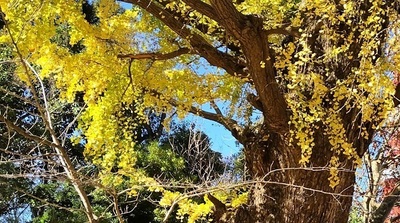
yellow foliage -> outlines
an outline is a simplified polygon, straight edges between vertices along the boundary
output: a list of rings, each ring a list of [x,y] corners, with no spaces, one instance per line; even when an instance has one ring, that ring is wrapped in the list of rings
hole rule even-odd
[[[144,109],[151,107],[160,112],[171,114],[177,112],[182,119],[192,107],[198,108],[212,101],[229,102],[231,107],[237,106],[241,108],[230,109],[230,116],[239,116],[243,120],[248,107],[240,106],[246,92],[255,91],[245,83],[250,79],[241,79],[231,76],[220,70],[213,69],[203,72],[198,68],[205,63],[195,56],[186,55],[163,61],[137,60],[130,61],[118,58],[118,54],[137,54],[157,51],[167,53],[185,47],[190,48],[189,39],[183,39],[149,14],[135,7],[122,11],[116,0],[95,0],[99,24],[90,25],[82,13],[80,0],[0,0],[0,7],[5,16],[8,27],[0,32],[0,43],[10,44],[13,40],[21,57],[40,68],[40,76],[44,78],[53,76],[64,100],[72,102],[78,93],[84,92],[84,101],[87,107],[79,122],[86,138],[85,155],[105,171],[117,166],[121,175],[130,177],[133,184],[155,183],[133,168],[136,161],[134,127],[145,121]],[[322,131],[328,138],[334,155],[331,159],[331,186],[335,187],[339,182],[338,174],[339,156],[343,155],[357,164],[361,161],[351,141],[346,137],[346,128],[339,113],[356,108],[360,111],[353,117],[361,119],[360,136],[369,137],[364,123],[372,123],[376,127],[393,107],[394,86],[390,75],[400,71],[399,19],[391,14],[393,35],[388,41],[387,48],[390,52],[387,59],[376,57],[381,44],[376,37],[380,35],[384,12],[381,6],[385,1],[372,0],[367,19],[361,19],[357,11],[358,1],[339,1],[316,0],[312,1],[284,0],[246,0],[236,8],[244,14],[257,14],[263,17],[264,29],[272,29],[291,23],[293,28],[298,28],[296,44],[279,45],[281,38],[270,36],[276,57],[275,66],[291,114],[290,129],[292,144],[301,148],[301,165],[308,165],[315,145],[314,136],[316,131]],[[209,32],[199,34],[209,44],[218,45],[218,37],[212,35],[214,30],[222,29],[215,21],[194,11],[181,1],[169,1],[164,7],[189,18],[199,18],[195,21],[189,19],[186,26],[207,25]],[[209,214],[212,204],[205,198],[205,203],[196,204],[189,199],[180,200],[178,214],[190,216],[188,221],[193,222]],[[359,65],[337,81],[332,70],[313,70],[308,68],[323,64],[340,64],[356,57]],[[52,41],[61,25],[65,25],[69,35],[68,44],[72,45],[83,44],[82,52],[74,53]],[[309,38],[315,26],[319,28],[319,37],[324,44],[321,48],[325,53],[318,58],[310,45]],[[165,191],[160,205],[169,206],[180,197],[180,193]],[[23,70],[22,61],[17,61],[16,75],[23,81],[27,81],[30,76]],[[109,175],[104,172],[103,179],[107,184],[122,184],[121,177]],[[342,22],[350,26],[346,37],[334,27]],[[245,201],[246,195],[242,194],[233,199],[232,206],[236,207]],[[351,54],[351,43],[363,43],[358,55]],[[129,109],[138,115],[134,118],[123,116],[124,109]],[[305,17],[318,18],[313,27]],[[265,68],[267,61],[260,61],[259,67]]]
[[[388,61],[375,57],[376,49],[380,47],[380,43],[376,39],[381,26],[383,12],[381,7],[382,1],[372,1],[372,6],[368,17],[364,23],[352,24],[360,16],[357,12],[357,4],[353,1],[341,1],[344,11],[340,11],[335,3],[330,1],[318,0],[320,1],[301,1],[299,10],[308,11],[311,18],[320,18],[320,37],[325,41],[324,50],[324,57],[316,58],[314,53],[310,49],[308,39],[310,30],[300,30],[301,36],[299,41],[298,50],[295,51],[293,44],[289,44],[283,49],[279,49],[279,60],[275,62],[278,69],[288,69],[288,75],[282,78],[288,81],[288,93],[286,97],[289,106],[293,114],[290,121],[291,125],[292,143],[296,143],[302,150],[301,164],[305,165],[309,162],[314,144],[314,131],[321,128],[328,137],[335,155],[331,159],[331,186],[335,187],[338,183],[337,170],[339,161],[338,156],[343,155],[360,165],[360,159],[346,135],[346,126],[343,126],[339,113],[348,111],[355,107],[360,110],[353,119],[360,117],[362,123],[360,127],[360,135],[365,138],[369,137],[364,125],[372,121],[376,127],[393,107],[392,95],[394,94],[394,85],[389,72],[398,72],[398,68],[388,69],[394,61],[391,57]],[[325,82],[335,75],[329,69],[318,73],[306,69],[320,63],[334,63],[345,58],[352,59],[350,45],[356,41],[363,41],[359,55],[360,67],[346,74],[346,78],[332,83]],[[342,21],[347,23],[353,29],[345,36],[335,30],[335,25]],[[296,22],[307,22],[302,18],[298,17]],[[295,63],[290,62],[293,55],[297,59]],[[397,46],[395,54],[399,52]],[[392,50],[394,46],[390,46]]]

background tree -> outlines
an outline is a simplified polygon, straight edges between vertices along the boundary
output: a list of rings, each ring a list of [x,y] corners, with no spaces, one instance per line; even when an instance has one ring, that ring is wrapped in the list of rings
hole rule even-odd
[[[399,173],[398,164],[398,128],[399,114],[397,108],[392,113],[380,130],[376,132],[373,142],[363,158],[363,165],[358,169],[357,178],[358,184],[355,191],[354,209],[357,210],[354,214],[358,213],[358,218],[360,222],[396,222],[399,215],[398,198],[396,194],[398,189],[398,177]]]

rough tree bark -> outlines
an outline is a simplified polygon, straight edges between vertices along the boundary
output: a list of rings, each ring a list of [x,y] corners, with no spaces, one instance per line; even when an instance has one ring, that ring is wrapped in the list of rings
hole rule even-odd
[[[124,0],[142,8],[159,19],[183,38],[187,39],[191,46],[190,53],[203,57],[212,65],[225,69],[229,74],[239,77],[250,77],[252,83],[257,92],[256,96],[251,97],[250,103],[263,112],[264,122],[258,129],[240,128],[234,120],[224,117],[218,108],[216,114],[192,108],[191,112],[224,125],[243,145],[250,177],[256,183],[251,189],[248,204],[234,211],[230,211],[222,204],[212,197],[217,210],[215,212],[216,222],[242,223],[267,222],[273,223],[290,222],[347,222],[352,200],[353,188],[355,177],[353,161],[340,156],[340,166],[344,171],[339,172],[340,184],[333,189],[329,185],[329,163],[333,153],[327,136],[320,132],[314,133],[315,144],[308,168],[302,168],[299,163],[301,156],[300,148],[289,145],[289,124],[290,114],[284,95],[276,80],[276,70],[274,66],[274,54],[268,42],[268,35],[273,34],[284,35],[295,41],[299,33],[292,27],[284,27],[272,30],[264,30],[262,18],[256,15],[244,15],[237,10],[232,0],[210,0],[210,4],[197,0],[181,0],[196,11],[218,22],[227,34],[239,42],[241,51],[235,51],[239,56],[235,57],[217,50],[202,37],[185,26],[185,17],[165,8],[166,1],[136,0]],[[367,128],[370,138],[364,139],[359,135],[360,120],[355,118],[360,111],[354,108],[349,111],[344,111],[339,114],[346,132],[347,139],[353,146],[360,157],[364,154],[373,134],[372,123],[364,123],[363,126]],[[305,21],[314,19],[301,28],[308,31],[310,49],[319,57],[324,55],[324,44],[319,37],[320,26],[316,21],[320,18],[308,18],[304,16]],[[353,59],[345,66],[339,62],[335,64],[315,64],[307,70],[320,73],[329,67],[336,79],[344,79],[351,69],[360,67],[359,60]],[[383,43],[388,22],[386,15],[382,15],[381,34],[376,37]],[[345,35],[351,32],[353,27],[344,23],[333,27]],[[361,49],[362,42],[355,41],[349,47],[356,59]],[[371,2],[366,0],[361,5],[367,19]],[[387,1],[382,7],[393,6],[392,1]],[[197,32],[204,32],[204,26],[197,28]],[[377,58],[382,54],[381,49],[377,49]],[[259,66],[262,61],[266,66]],[[156,54],[161,58],[164,56]]]
[[[292,147],[287,144],[288,139],[281,135],[277,134],[270,134],[268,140],[264,141],[258,136],[254,141],[247,144],[246,155],[246,162],[253,179],[261,181],[252,190],[247,208],[241,209],[232,216],[228,221],[223,220],[220,222],[339,222],[347,222],[352,199],[354,179],[353,165],[351,161],[345,162],[340,166],[347,171],[340,172],[339,176],[341,180],[339,185],[333,189],[329,186],[328,179],[330,175],[328,168],[323,168],[328,166],[331,154],[329,140],[325,136],[316,134],[316,145],[309,165],[316,168],[303,168],[299,165],[300,153],[300,149]]]

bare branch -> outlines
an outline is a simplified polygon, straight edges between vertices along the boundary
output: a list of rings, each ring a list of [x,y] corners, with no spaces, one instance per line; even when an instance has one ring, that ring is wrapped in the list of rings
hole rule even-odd
[[[112,196],[114,208],[115,214],[118,219],[119,223],[123,223],[125,222],[123,218],[122,219],[122,215],[121,212],[119,208],[118,195],[117,193],[113,193]]]
[[[60,147],[52,142],[45,139],[41,137],[34,135],[27,131],[14,124],[13,122],[4,117],[5,116],[0,115],[0,122],[2,122],[6,124],[7,126],[15,131],[19,134],[27,139],[32,140],[40,144],[45,145],[51,147],[56,147],[60,148]]]
[[[5,21],[5,26],[12,43],[16,50],[18,56],[21,62],[27,77],[28,84],[30,88],[36,107],[39,111],[40,115],[44,122],[46,128],[50,133],[52,139],[52,143],[46,140],[28,133],[14,124],[3,116],[0,116],[0,121],[4,122],[11,127],[20,134],[28,139],[34,140],[38,142],[45,143],[55,149],[61,163],[69,179],[73,185],[75,190],[78,194],[85,209],[86,214],[88,218],[89,222],[93,223],[97,222],[97,217],[98,216],[94,215],[92,207],[85,191],[81,184],[77,173],[67,153],[59,141],[52,125],[51,115],[48,107],[47,100],[43,83],[40,77],[36,71],[24,58],[20,51],[17,43],[15,40],[3,14],[0,13],[1,18]],[[44,103],[44,108],[40,102],[39,96],[34,87],[34,82],[31,78],[31,71],[36,77],[37,81],[39,81],[42,92]]]
[[[28,99],[17,94],[6,89],[2,87],[0,87],[0,91],[3,92],[4,92],[5,95],[10,95],[23,101],[28,104],[35,106],[35,103]]]
[[[55,208],[66,210],[71,212],[74,211],[80,211],[85,212],[81,209],[69,208],[53,203],[50,202],[45,199],[40,198],[21,189],[17,187],[14,187],[15,190],[28,196],[45,204],[50,206],[57,207]]]

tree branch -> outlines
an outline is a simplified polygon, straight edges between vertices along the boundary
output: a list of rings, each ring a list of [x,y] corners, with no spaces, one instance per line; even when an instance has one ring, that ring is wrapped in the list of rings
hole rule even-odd
[[[18,187],[14,186],[13,188],[17,191],[28,196],[45,204],[48,206],[52,206],[59,209],[66,210],[72,212],[76,211],[85,212],[84,210],[80,209],[66,207],[59,205],[55,203],[52,203],[50,202],[46,199],[39,198],[39,197],[27,192],[26,190],[23,190]]]
[[[212,6],[200,0],[182,0],[185,4],[189,5],[189,6],[197,11],[202,14],[217,22],[219,22],[219,19],[216,12],[215,11],[212,7]]]
[[[92,207],[86,193],[83,188],[77,174],[71,161],[67,153],[60,143],[55,133],[52,123],[50,111],[49,111],[44,87],[43,83],[35,69],[25,60],[20,51],[17,43],[14,38],[6,20],[5,19],[3,14],[0,14],[1,18],[5,22],[5,26],[11,40],[11,41],[15,48],[18,56],[22,64],[24,70],[26,74],[30,88],[34,101],[47,130],[49,131],[53,141],[49,144],[54,148],[65,171],[68,177],[71,181],[75,189],[78,194],[85,209],[89,222],[93,223],[97,223],[97,216],[94,215]],[[37,136],[33,136],[32,134],[28,134],[22,129],[15,125],[11,121],[7,120],[4,116],[0,116],[0,121],[4,122],[10,126],[14,127],[13,129],[29,139],[35,140],[35,141],[44,143],[45,141],[48,145],[49,142]],[[30,76],[31,71],[36,77],[40,85],[42,92],[44,104],[44,108],[41,106],[39,97],[34,87],[33,82]]]
[[[397,107],[400,103],[400,84],[397,84],[396,88],[395,89],[395,94],[393,99],[394,103],[395,106]]]
[[[289,118],[287,111],[287,105],[283,94],[280,89],[275,77],[274,56],[271,51],[268,41],[268,34],[264,29],[263,19],[255,15],[244,15],[238,11],[231,0],[210,0],[211,4],[220,18],[222,26],[239,41],[244,54],[252,81],[259,97],[259,102],[257,105],[263,113],[265,123],[268,127],[270,131],[282,134],[288,133],[289,128],[288,124]]]
[[[61,147],[57,145],[50,141],[38,136],[34,135],[27,131],[16,125],[11,121],[4,117],[5,116],[0,115],[0,122],[1,122],[5,123],[8,127],[27,139],[31,140],[39,144],[45,145],[51,147],[56,147],[60,148]]]
[[[216,112],[217,114],[222,115],[222,112],[213,99],[211,102],[210,100],[210,104]]]
[[[181,48],[177,50],[172,52],[163,54],[164,53],[151,53],[131,54],[120,54],[116,57],[121,58],[127,58],[139,60],[142,59],[162,60],[174,59],[172,58],[178,57],[185,54],[189,54],[190,53],[190,49],[186,48]]]
[[[233,52],[235,56],[239,57],[239,64],[245,65],[243,55],[241,51],[240,52],[240,47],[231,42],[230,43],[231,39],[227,33],[226,30],[221,27],[217,28],[213,28],[213,32],[210,32],[210,26],[204,23],[197,23],[203,16],[207,17],[219,23],[219,19],[214,9],[208,4],[198,0],[185,0],[184,3],[191,7],[191,8],[184,13],[179,12],[175,12],[165,6],[171,1],[163,1],[159,3],[165,7],[165,8],[176,20],[181,21],[186,24],[190,24],[190,27],[194,28],[206,35],[208,35],[214,38],[218,41],[222,43],[226,48]],[[190,11],[195,11],[201,14],[198,16],[195,14],[191,16],[186,16]]]
[[[243,138],[242,135],[243,131],[242,127],[238,124],[236,120],[228,118],[227,118],[221,114],[217,113],[208,112],[194,106],[190,106],[192,107],[188,108],[188,112],[209,120],[216,122],[220,124],[230,131],[233,136],[240,142],[243,142]],[[175,100],[170,98],[169,103],[174,106],[176,107],[180,104]]]
[[[288,36],[299,37],[300,35],[299,31],[294,29],[288,29],[290,30],[283,28],[285,27],[282,27],[280,28],[265,30],[265,33],[268,35],[277,34],[284,35]]]
[[[57,156],[58,154],[62,160],[64,168],[68,176],[68,178],[74,186],[78,188],[76,191],[81,198],[81,200],[84,206],[90,222],[97,222],[97,217],[93,214],[90,203],[84,191],[76,172],[73,168],[72,164],[68,157],[67,153],[64,148],[57,143],[54,143],[48,140],[38,136],[32,134],[27,131],[16,125],[11,121],[4,117],[5,116],[0,115],[0,122],[2,122],[22,136],[39,144],[48,146],[52,148],[56,148],[57,152]]]
[[[225,69],[229,74],[237,76],[241,76],[245,77],[247,73],[244,69],[246,67],[238,62],[236,58],[228,54],[222,52],[218,50],[210,44],[203,37],[189,29],[186,24],[183,23],[178,20],[169,12],[163,8],[163,6],[156,1],[148,0],[121,0],[124,2],[133,4],[137,5],[148,12],[161,21],[178,35],[185,39],[189,42],[193,49],[192,51],[204,58],[212,65]]]
[[[243,129],[238,123],[236,120],[223,116],[223,115],[219,109],[216,109],[217,113],[208,112],[194,106],[190,106],[189,108],[183,108],[185,109],[189,112],[193,114],[201,117],[218,123],[225,127],[226,129],[230,131],[233,136],[240,142],[244,142],[243,139],[242,132],[243,134]],[[154,90],[145,89],[144,91],[150,93],[151,95],[160,99],[162,94],[161,93]],[[168,98],[170,99],[163,99],[166,101],[171,105],[177,108],[180,104],[178,101],[172,98]],[[211,105],[215,108],[216,104],[213,105],[211,101]]]
[[[246,98],[249,103],[254,107],[260,111],[264,111],[263,110],[262,104],[258,96],[255,95],[251,93],[249,94],[248,94]]]
[[[231,0],[211,0],[211,7],[202,4],[197,1],[187,0],[186,2],[192,5],[194,10],[197,10],[196,5],[200,7],[198,11],[207,14],[213,12],[218,16],[218,20],[222,26],[226,29],[228,34],[239,40],[244,55],[246,59],[245,65],[238,58],[222,52],[213,47],[209,42],[196,32],[195,28],[184,23],[187,20],[182,20],[182,16],[175,18],[173,13],[165,9],[161,1],[149,0],[121,0],[139,6],[157,18],[174,31],[178,35],[187,40],[194,50],[191,51],[204,58],[212,65],[225,69],[231,75],[242,77],[250,77],[260,98],[265,122],[270,131],[285,134],[288,130],[288,118],[286,101],[275,80],[274,59],[270,52],[267,40],[268,36],[263,27],[262,18],[252,15],[244,15],[237,10]],[[264,63],[265,67],[260,65]]]
[[[242,33],[246,27],[246,16],[245,16],[237,10],[232,1],[233,0],[210,0],[211,4],[219,18],[218,18],[217,22],[218,20],[222,26],[223,25],[226,30],[237,39],[240,41],[244,38],[245,38],[242,34]]]
[[[212,202],[215,208],[214,215],[216,220],[217,220],[221,219],[224,214],[226,213],[226,205],[215,197],[210,193],[208,194],[207,195],[208,199]]]

